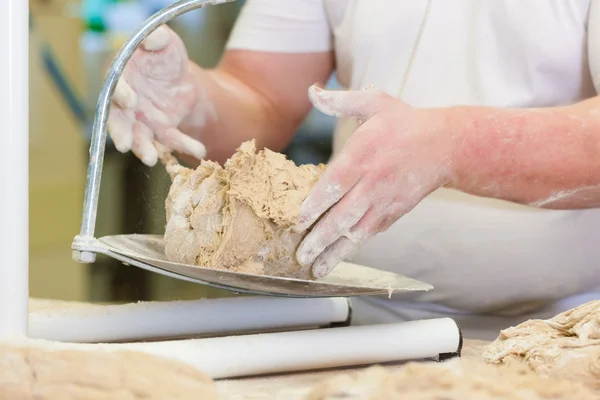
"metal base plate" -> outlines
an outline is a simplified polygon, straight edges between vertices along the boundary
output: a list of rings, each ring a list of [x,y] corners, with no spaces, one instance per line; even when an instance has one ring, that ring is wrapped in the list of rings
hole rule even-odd
[[[345,297],[369,295],[379,295],[399,292],[426,291],[433,289],[431,285],[399,275],[367,267],[345,262],[341,263],[327,276],[314,281],[289,278],[267,276],[213,269],[169,262],[164,254],[164,244],[162,236],[133,234],[108,236],[97,239],[96,245],[88,247],[87,251],[104,254],[128,264],[174,278],[198,283],[239,293],[244,293],[284,297]]]

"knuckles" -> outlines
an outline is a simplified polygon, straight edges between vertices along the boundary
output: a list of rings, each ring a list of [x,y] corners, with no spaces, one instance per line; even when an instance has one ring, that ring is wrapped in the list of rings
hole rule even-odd
[[[373,234],[382,232],[386,230],[401,217],[405,214],[407,208],[405,202],[398,200],[394,200],[384,205],[376,206],[375,209],[378,213],[377,221],[371,229]]]
[[[167,45],[169,46],[160,52],[139,52],[132,60],[139,69],[139,72],[149,78],[165,81],[174,81],[181,77],[185,71],[187,56],[180,51],[173,45]]]
[[[347,238],[351,241],[357,246],[365,242],[371,237],[372,237],[374,233],[370,226],[365,229],[361,228],[357,228],[353,229],[344,235]]]

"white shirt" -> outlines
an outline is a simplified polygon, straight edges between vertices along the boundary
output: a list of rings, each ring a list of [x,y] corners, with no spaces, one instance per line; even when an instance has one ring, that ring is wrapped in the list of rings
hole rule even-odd
[[[439,107],[461,105],[508,107],[547,107],[570,104],[596,95],[600,73],[600,4],[596,0],[248,0],[229,39],[228,48],[291,53],[335,51],[337,79],[345,87],[353,90],[372,85],[416,107]],[[414,296],[395,296],[391,302],[384,299],[370,300],[391,315],[390,319],[469,313],[488,313],[502,309],[508,313],[519,314],[516,323],[526,318],[525,312],[540,306],[546,307],[550,316],[558,310],[551,305],[561,298],[562,308],[574,306],[564,298],[600,287],[600,247],[597,243],[600,224],[600,209],[569,211],[542,210],[497,200],[476,197],[441,188],[427,198],[386,232],[376,236],[363,247],[353,261],[420,279],[434,285],[434,291]],[[353,121],[339,120],[334,137],[334,153],[338,153],[355,128]]]

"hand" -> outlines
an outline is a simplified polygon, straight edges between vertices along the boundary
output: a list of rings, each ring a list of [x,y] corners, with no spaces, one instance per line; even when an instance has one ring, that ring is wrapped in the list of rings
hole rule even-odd
[[[373,90],[357,91],[327,91],[314,86],[309,89],[309,97],[315,107],[326,114],[338,117],[356,117],[360,125],[345,145],[338,157],[332,161],[303,204],[296,230],[301,233],[316,224],[298,248],[297,255],[298,262],[303,265],[312,265],[313,275],[317,278],[325,276],[340,262],[354,251],[366,240],[377,233],[387,229],[402,216],[408,212],[430,193],[449,182],[451,175],[453,140],[452,132],[443,132],[444,116],[439,110],[414,108],[381,92]]]
[[[189,115],[197,102],[199,93],[193,72],[189,68],[189,61],[185,47],[180,38],[165,25],[154,31],[138,48],[126,66],[114,92],[108,123],[108,131],[117,149],[123,153],[131,150],[145,165],[152,166],[156,164],[158,155],[153,143],[155,140],[172,150],[191,155],[201,160],[206,154],[204,145],[181,132],[178,128],[183,119]]]

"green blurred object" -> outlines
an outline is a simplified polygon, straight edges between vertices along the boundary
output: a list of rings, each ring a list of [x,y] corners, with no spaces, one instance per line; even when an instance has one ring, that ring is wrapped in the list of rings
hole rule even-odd
[[[82,18],[86,25],[87,30],[97,32],[104,32],[106,28],[104,13],[108,6],[119,1],[120,0],[82,0]]]

